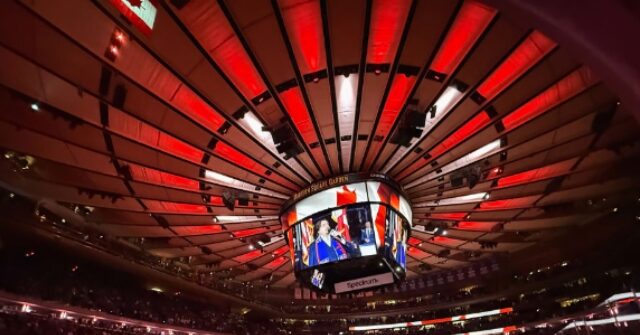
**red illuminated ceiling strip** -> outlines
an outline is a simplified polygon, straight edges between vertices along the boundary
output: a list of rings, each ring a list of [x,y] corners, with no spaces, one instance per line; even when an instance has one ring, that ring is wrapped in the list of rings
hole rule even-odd
[[[134,181],[142,181],[153,184],[166,186],[170,186],[193,190],[199,190],[199,182],[196,180],[183,177],[151,168],[144,167],[136,164],[128,163],[127,165]]]
[[[502,121],[506,131],[510,131],[535,118],[584,91],[598,82],[591,70],[583,66],[565,77],[555,84],[504,117]],[[402,179],[426,165],[429,160],[418,160],[412,164],[409,168],[404,169],[397,177],[397,179]],[[440,149],[434,153],[441,155]],[[432,151],[429,155],[434,156]]]
[[[304,101],[299,87],[294,87],[281,93],[280,94],[280,98],[288,114],[301,135],[307,146],[311,147],[311,144],[318,143],[318,146],[310,150],[314,158],[321,168],[325,175],[329,175],[330,173],[327,163],[323,155],[317,135],[314,128],[313,123]]]
[[[407,250],[408,255],[414,258],[419,261],[431,256],[433,256],[431,254],[413,246],[409,246],[408,245]]]
[[[234,235],[234,237],[239,238],[245,237],[258,234],[264,232],[269,231],[269,229],[265,227],[259,227],[257,228],[253,228],[232,232],[232,235]]]
[[[208,235],[222,232],[223,230],[222,225],[213,225],[209,225],[193,226],[172,226],[172,230],[175,231],[177,235],[184,236],[189,236]]]
[[[481,112],[474,117],[457,130],[443,141],[436,147],[429,151],[429,155],[433,159],[439,156],[446,151],[449,150],[468,138],[476,133],[490,122],[489,116],[485,113]]]
[[[322,28],[322,20],[320,10],[320,0],[305,1],[293,0],[280,0],[279,3],[281,7],[283,19],[285,22],[292,46],[297,54],[301,55],[303,59],[298,59],[303,74],[312,73],[320,70],[326,68],[326,62],[324,50],[324,40]]]
[[[224,206],[224,202],[221,196],[210,196],[208,204],[215,206]]]
[[[191,1],[183,8],[176,12],[188,28],[208,52],[212,59],[219,65],[222,70],[246,97],[251,99],[266,91],[266,87],[241,42],[216,1]]]
[[[431,161],[470,137],[490,123],[490,117],[483,111],[475,116],[438,145],[429,151],[429,159],[419,159],[401,172],[397,177],[398,179],[402,179],[421,168]]]
[[[498,200],[486,201],[479,204],[479,210],[503,210],[510,209],[525,208],[530,207],[542,196],[538,195],[533,196],[527,196],[518,198],[514,198]]]
[[[477,92],[485,98],[490,100],[507,87],[528,70],[537,63],[546,55],[555,48],[556,43],[538,31],[533,31],[499,66],[478,88]]]
[[[476,1],[465,1],[457,15],[453,24],[447,34],[444,41],[430,67],[433,71],[447,75],[452,73],[479,38],[497,13],[498,12],[494,9]]]
[[[203,156],[203,152],[200,150],[176,138],[166,134],[160,132],[158,140],[157,146],[162,149],[172,153],[180,157],[186,158],[194,162],[199,163]],[[153,143],[147,143],[153,146]]]
[[[374,0],[370,26],[370,34],[367,55],[367,63],[384,64],[391,63],[402,34],[402,29],[406,21],[411,4],[411,0],[388,1],[384,0]]]
[[[468,213],[461,212],[457,212],[455,213],[441,213],[433,214],[433,213],[428,216],[429,219],[433,219],[452,220],[460,220],[464,218],[467,214]]]
[[[294,189],[298,188],[295,184],[276,174],[267,175],[265,167],[253,159],[223,142],[218,142],[213,150],[216,155],[223,157],[237,165],[251,171],[256,174],[264,177],[287,187]]]
[[[263,266],[266,269],[270,270],[274,270],[285,264],[288,258],[286,257],[281,256],[276,258]]]
[[[384,140],[389,134],[415,83],[417,78],[414,76],[407,76],[398,72],[394,78],[376,129],[375,136],[383,138],[379,141],[375,140],[372,141],[372,146],[367,155],[365,166],[365,170],[369,168],[377,154]]]
[[[249,252],[235,257],[234,256],[233,260],[240,263],[246,263],[255,259],[259,257],[264,254],[262,250],[258,249]]]
[[[111,109],[109,117],[109,128],[118,133],[141,142],[153,148],[158,148],[176,156],[188,160],[199,165],[204,155],[203,151],[188,144],[126,114],[115,109]],[[273,181],[291,189],[298,189],[296,185],[279,175],[275,174],[267,175],[266,168],[251,158],[225,143],[219,140],[212,152],[222,158],[227,160],[236,165],[244,168],[258,175]]]
[[[465,241],[460,240],[443,236],[434,236],[432,240],[433,240],[434,243],[447,246],[456,246],[465,243]]]
[[[515,174],[501,178],[497,182],[497,187],[509,187],[551,178],[569,173],[576,161],[576,158],[575,158],[549,165]]]
[[[158,148],[176,156],[199,164],[203,156],[204,152],[184,142],[161,131],[156,128],[115,109],[111,109],[109,115],[109,128],[113,131],[131,139],[133,139],[154,148]]]
[[[272,256],[280,256],[286,253],[289,249],[288,245],[283,245],[272,252]]]
[[[423,241],[420,240],[414,237],[409,237],[407,243],[413,246],[416,246],[423,242]]]
[[[455,229],[469,231],[491,231],[493,227],[497,224],[497,222],[479,221],[459,221],[455,227]]]
[[[207,207],[203,205],[198,205],[192,204],[163,201],[144,199],[140,199],[151,212],[175,213],[179,213],[202,214],[207,213]]]
[[[565,101],[577,95],[598,82],[592,71],[588,68],[583,66],[565,77],[503,118],[502,123],[507,131],[512,130],[550,110]]]
[[[177,108],[185,112],[196,121],[205,126],[213,132],[217,132],[224,123],[225,121],[220,112],[214,109],[191,90],[185,86],[181,86],[174,96],[171,101]]]

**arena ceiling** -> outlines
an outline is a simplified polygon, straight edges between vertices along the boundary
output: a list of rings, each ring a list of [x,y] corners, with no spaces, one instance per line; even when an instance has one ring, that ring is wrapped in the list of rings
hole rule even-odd
[[[0,166],[1,183],[40,199],[51,199],[68,206],[79,205],[94,208],[87,218],[106,234],[137,244],[149,253],[213,273],[216,278],[289,287],[295,283],[289,252],[277,218],[282,202],[313,181],[349,172],[369,171],[386,173],[403,185],[412,202],[415,226],[407,256],[409,278],[441,268],[455,268],[498,253],[515,253],[562,233],[571,242],[571,231],[598,219],[632,196],[639,183],[633,171],[638,162],[638,125],[592,70],[542,32],[510,19],[482,2],[442,0],[243,0],[137,1],[132,0],[2,1],[0,13],[0,146],[6,155]],[[248,202],[229,210],[222,201],[225,190],[249,194]],[[124,7],[155,11],[154,20],[122,15]]]

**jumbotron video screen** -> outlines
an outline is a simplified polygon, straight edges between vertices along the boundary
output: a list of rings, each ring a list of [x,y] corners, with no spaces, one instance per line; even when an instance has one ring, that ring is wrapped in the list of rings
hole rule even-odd
[[[299,279],[317,289],[333,292],[337,289],[330,286],[341,281],[356,279],[368,275],[388,274],[388,278],[375,282],[384,283],[403,277],[406,266],[406,243],[410,234],[411,212],[409,203],[391,181],[371,179],[358,182],[351,182],[345,178],[345,183],[338,186],[322,189],[316,192],[307,192],[306,196],[291,201],[290,205],[282,214],[281,219],[291,251],[294,270]],[[351,180],[356,179],[364,179],[351,176]]]

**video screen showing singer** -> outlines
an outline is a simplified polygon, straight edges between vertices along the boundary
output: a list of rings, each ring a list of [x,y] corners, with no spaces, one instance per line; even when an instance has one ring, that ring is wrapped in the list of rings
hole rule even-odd
[[[341,232],[331,227],[328,219],[321,219],[316,224],[315,230],[317,233],[315,240],[309,247],[309,266],[313,266],[347,259],[357,251],[357,245],[354,243],[346,239]]]

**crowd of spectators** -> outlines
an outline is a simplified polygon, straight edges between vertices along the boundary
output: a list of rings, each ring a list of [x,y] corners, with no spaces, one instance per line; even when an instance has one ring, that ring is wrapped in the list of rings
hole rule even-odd
[[[152,291],[136,278],[103,266],[77,260],[70,261],[68,255],[53,253],[49,250],[41,252],[32,250],[23,251],[5,250],[0,253],[0,289],[22,296],[48,301],[53,301],[119,316],[140,320],[188,328],[229,333],[244,333],[246,326],[243,316],[221,307],[217,307],[209,303],[184,296],[178,292],[170,293]]]
[[[517,275],[501,280],[497,279],[492,281],[476,281],[468,285],[462,283],[426,290],[427,294],[417,294],[417,292],[405,297],[401,292],[394,295],[376,295],[371,299],[347,301],[341,300],[326,300],[302,301],[289,305],[284,305],[280,308],[287,313],[333,313],[338,314],[356,311],[365,312],[400,311],[417,306],[435,306],[448,303],[463,304],[467,300],[475,300],[484,298],[493,299],[496,293],[503,293],[508,289],[512,288],[516,289],[564,276],[579,276],[588,264],[582,262],[578,260],[573,260],[538,269],[525,274]],[[483,285],[482,282],[491,282],[491,285]]]
[[[565,281],[549,282],[550,277],[537,274],[535,278],[523,279],[523,283],[534,284],[538,282],[545,285],[530,286],[528,290],[476,303],[465,303],[463,299],[452,307],[436,309],[423,308],[419,311],[394,315],[377,316],[355,319],[342,318],[322,319],[309,321],[291,320],[281,320],[290,329],[310,329],[326,331],[335,331],[347,329],[351,326],[360,326],[382,324],[391,324],[434,319],[511,307],[514,312],[487,317],[468,320],[463,323],[450,323],[440,324],[435,328],[430,326],[412,327],[392,333],[397,334],[425,334],[454,333],[524,324],[583,312],[594,307],[601,301],[615,293],[628,291],[639,286],[638,278],[628,267],[577,276]],[[380,334],[384,334],[388,331],[381,331]]]
[[[431,334],[454,333],[524,324],[582,312],[591,308],[613,293],[627,291],[638,286],[638,278],[631,268],[618,268],[586,275],[575,275],[564,281],[552,280],[562,273],[552,267],[533,272],[513,282],[528,287],[538,287],[495,299],[472,303],[464,303],[466,298],[486,295],[487,291],[477,287],[465,288],[460,295],[434,294],[437,299],[462,299],[452,307],[376,317],[354,319],[342,318],[309,321],[280,319],[272,323],[266,320],[248,323],[244,316],[222,307],[216,307],[209,302],[173,292],[158,292],[150,290],[134,277],[101,265],[94,264],[48,250],[11,250],[0,251],[0,289],[21,296],[56,302],[138,320],[192,329],[233,334],[293,334],[305,331],[327,333],[345,332],[349,326],[358,325],[383,324],[433,319],[509,307],[513,307],[513,312],[489,317],[471,319],[463,323],[444,323],[437,326],[413,327],[393,332],[393,334]],[[131,334],[150,333],[145,328],[92,322],[80,319],[68,320],[51,315],[41,315],[34,313],[13,313],[0,310],[0,334],[62,334],[66,335],[99,334]],[[571,272],[569,265],[559,265],[566,272]],[[387,334],[387,330],[377,334]]]

